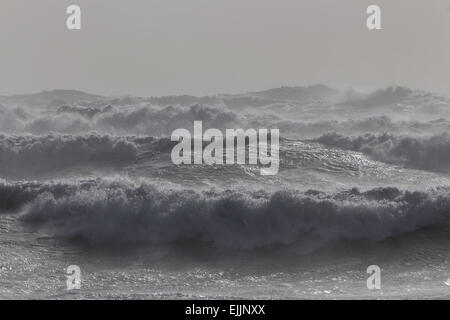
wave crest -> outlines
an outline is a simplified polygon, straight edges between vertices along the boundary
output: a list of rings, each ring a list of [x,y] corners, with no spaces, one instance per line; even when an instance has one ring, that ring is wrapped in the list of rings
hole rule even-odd
[[[34,186],[34,194],[30,193],[26,200],[22,215],[23,220],[51,233],[56,236],[83,240],[93,244],[118,243],[143,243],[158,244],[194,240],[209,243],[215,246],[248,249],[276,245],[286,245],[298,243],[305,245],[323,246],[333,241],[380,240],[401,235],[429,226],[448,224],[450,205],[450,190],[445,188],[424,192],[401,191],[395,188],[380,188],[362,192],[356,189],[330,194],[317,191],[300,192],[296,191],[281,191],[270,193],[263,191],[251,192],[229,191],[208,191],[200,192],[189,190],[180,191],[161,188],[147,183],[134,184],[124,180],[106,181],[101,179],[68,184],[43,184],[39,187]],[[4,184],[1,189],[2,196],[7,189],[10,194],[16,192],[21,193],[25,187]]]

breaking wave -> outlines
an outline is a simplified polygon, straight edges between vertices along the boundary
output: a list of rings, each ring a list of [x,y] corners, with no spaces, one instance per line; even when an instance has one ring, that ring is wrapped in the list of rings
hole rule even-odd
[[[194,120],[203,121],[204,127],[223,129],[230,127],[239,127],[242,119],[239,115],[231,111],[209,106],[194,105],[189,107],[177,106],[160,107],[149,105],[139,105],[131,107],[117,107],[108,105],[103,107],[62,106],[54,110],[34,110],[24,107],[14,107],[0,108],[0,132],[7,134],[21,134],[25,133],[42,135],[54,132],[65,134],[78,134],[93,131],[109,134],[120,135],[146,135],[161,136],[170,135],[175,129],[192,127]]]
[[[352,137],[345,136],[335,133],[330,133],[313,140],[328,146],[362,152],[367,154],[377,160],[393,164],[401,165],[413,168],[433,171],[450,172],[450,136],[447,132],[439,135],[425,137],[412,137],[396,136],[389,134],[376,135],[370,134]]]
[[[4,182],[0,184],[0,197],[10,203],[1,202],[11,208],[22,208],[21,221],[54,236],[85,241],[93,245],[106,244],[156,244],[195,241],[208,243],[214,246],[247,249],[277,245],[300,244],[305,247],[320,247],[335,241],[371,240],[377,241],[399,236],[426,227],[448,225],[450,208],[450,189],[444,187],[422,192],[403,191],[396,188],[379,188],[363,192],[355,189],[329,194],[317,191],[280,191],[272,193],[264,191],[253,192],[231,191],[202,191],[165,189],[145,182],[133,183],[127,180],[112,180],[98,179],[66,183],[10,183]]]
[[[249,112],[225,105],[215,106],[198,104],[189,106],[162,106],[154,105],[144,102],[137,102],[133,105],[112,105],[108,99],[85,105],[64,105],[47,109],[38,109],[25,106],[0,106],[0,132],[7,134],[26,134],[44,135],[54,132],[65,134],[82,134],[93,131],[105,134],[120,135],[135,135],[168,136],[177,128],[191,128],[195,120],[202,121],[205,129],[214,128],[223,130],[227,128],[278,128],[283,136],[291,138],[314,138],[329,132],[337,132],[343,134],[356,134],[386,132],[409,135],[438,134],[450,130],[450,123],[447,119],[438,117],[431,121],[424,122],[412,121],[394,121],[387,115],[362,117],[358,119],[348,119],[341,116],[334,120],[320,120],[320,116],[307,122],[302,117],[301,109],[297,110],[298,115],[293,115],[292,110],[283,112],[283,105],[271,111],[264,108],[258,108]]]

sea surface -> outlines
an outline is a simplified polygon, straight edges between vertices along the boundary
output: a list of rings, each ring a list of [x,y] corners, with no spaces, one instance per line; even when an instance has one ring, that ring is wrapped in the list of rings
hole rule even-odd
[[[178,96],[154,98],[124,97],[104,97],[67,90],[48,91],[32,95],[0,97],[0,299],[221,299],[225,298],[278,299],[450,299],[450,99],[446,96],[400,87],[391,87],[372,91],[340,90],[318,85],[304,88],[282,88],[246,94],[205,97]],[[202,121],[204,128],[230,129],[275,128],[280,130],[280,170],[276,176],[261,176],[259,165],[173,165],[170,155],[173,145],[169,135],[178,127],[192,131],[194,121]],[[66,267],[77,264],[81,270],[81,290],[66,290]],[[367,267],[375,264],[381,268],[381,290],[367,289]]]

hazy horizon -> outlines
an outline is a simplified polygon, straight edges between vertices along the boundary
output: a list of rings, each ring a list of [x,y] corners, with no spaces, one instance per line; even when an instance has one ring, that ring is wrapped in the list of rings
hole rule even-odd
[[[380,88],[394,84],[436,92],[450,92],[450,13],[448,0],[420,1],[354,0],[343,2],[328,0],[313,1],[273,0],[218,1],[196,0],[185,2],[170,0],[133,0],[125,2],[99,1],[44,0],[37,2],[21,0],[3,0],[0,6],[0,37],[2,44],[0,55],[0,95],[10,95],[37,92],[59,88],[69,88],[104,95],[163,96],[183,94],[202,96],[224,93],[243,93],[284,86],[306,86],[316,83],[325,83],[333,88],[353,86]],[[65,28],[66,8],[75,2],[82,8],[82,31],[70,31]],[[378,4],[382,10],[382,30],[370,31],[365,27],[366,9],[369,4]]]
[[[352,86],[335,86],[324,83],[311,83],[313,84],[299,85],[283,85],[276,87],[270,87],[258,89],[250,91],[223,92],[219,92],[203,95],[197,95],[189,93],[177,93],[166,95],[136,95],[124,93],[117,93],[107,94],[74,88],[75,89],[67,88],[44,89],[36,91],[11,94],[4,94],[0,93],[0,97],[8,98],[9,97],[35,95],[47,92],[67,91],[72,92],[78,92],[86,94],[104,97],[124,97],[128,96],[132,97],[141,98],[180,96],[186,95],[198,98],[207,97],[211,97],[223,95],[241,95],[264,92],[266,91],[284,88],[290,88],[294,89],[299,88],[306,88],[320,86],[324,86],[331,89],[344,91],[347,90],[354,90],[363,93],[369,93],[394,87],[400,87],[409,89],[413,91],[422,91],[437,94],[450,94],[450,90],[446,92],[444,91],[439,91],[427,90],[420,88],[415,88],[400,84],[388,84],[384,86],[377,87],[361,86],[356,85]]]

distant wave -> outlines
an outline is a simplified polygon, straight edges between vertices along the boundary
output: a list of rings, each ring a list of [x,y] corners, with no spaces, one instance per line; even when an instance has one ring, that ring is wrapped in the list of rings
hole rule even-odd
[[[134,243],[153,244],[199,241],[219,247],[249,249],[274,245],[286,245],[300,243],[306,248],[310,246],[322,246],[334,241],[373,240],[377,241],[406,234],[428,226],[445,226],[449,223],[450,201],[450,189],[444,188],[421,192],[402,191],[396,188],[379,188],[364,192],[354,189],[332,194],[315,191],[302,192],[292,191],[265,192],[223,191],[199,191],[185,190],[181,191],[166,189],[147,183],[133,183],[126,180],[110,180],[99,179],[67,183],[0,183],[0,197],[9,199],[9,209],[22,208],[21,218],[24,222],[57,237],[82,240],[94,245]]]
[[[270,111],[259,108],[250,111],[240,110],[237,106],[230,108],[225,105],[217,106],[202,105],[180,106],[162,106],[152,105],[144,102],[130,101],[131,105],[111,105],[109,100],[103,100],[84,105],[64,105],[47,109],[32,108],[24,106],[0,106],[0,132],[7,134],[34,134],[43,135],[55,132],[65,134],[80,134],[93,131],[115,135],[135,135],[168,136],[177,128],[191,128],[194,120],[201,120],[205,129],[210,128],[217,128],[223,130],[227,128],[278,128],[283,136],[294,138],[313,138],[329,132],[338,132],[342,134],[353,134],[389,132],[397,134],[413,134],[417,135],[442,133],[450,130],[450,122],[444,118],[427,122],[409,121],[393,121],[388,115],[374,116],[353,120],[345,120],[346,117],[336,115],[340,121],[332,120],[320,120],[320,114],[314,119],[303,121],[299,112],[295,117],[290,112],[294,110],[283,112],[283,105]]]
[[[415,92],[407,87],[395,86],[391,86],[389,87],[377,90],[362,98],[358,96],[357,98],[352,99],[352,97],[348,97],[347,103],[352,102],[359,105],[368,106],[387,105],[403,101],[414,96],[426,95],[422,93]]]
[[[8,108],[0,111],[0,116],[8,119],[8,123],[0,127],[0,132],[9,133],[17,133],[46,134],[53,132],[72,134],[77,134],[92,131],[118,135],[152,135],[156,136],[169,135],[177,128],[192,128],[194,120],[203,121],[204,128],[216,128],[221,129],[229,127],[240,127],[240,117],[234,112],[213,107],[195,105],[188,107],[175,106],[161,107],[146,105],[136,105],[132,107],[115,107],[111,106],[99,107],[63,106],[55,110],[41,111],[35,111],[24,108]]]
[[[389,134],[376,135],[370,134],[352,137],[345,136],[335,133],[330,133],[313,140],[325,145],[350,150],[363,152],[380,161],[420,169],[433,171],[450,172],[450,136],[448,133],[427,137],[412,137],[396,136]]]
[[[387,132],[398,134],[403,134],[420,136],[426,134],[439,134],[450,130],[450,122],[445,119],[440,119],[426,122],[410,121],[393,121],[387,116],[379,116],[375,117],[369,117],[357,120],[333,121],[326,121],[304,122],[288,120],[275,121],[268,119],[265,121],[255,121],[251,124],[257,127],[263,125],[279,128],[285,137],[300,138],[314,138],[330,132],[336,132],[342,134],[382,133]]]
[[[121,165],[135,159],[138,150],[136,144],[124,138],[92,133],[78,136],[53,134],[42,136],[10,136],[0,135],[0,176],[5,176],[9,177],[20,176],[25,177],[30,174],[34,174],[48,170],[77,165],[87,165],[112,166]]]

